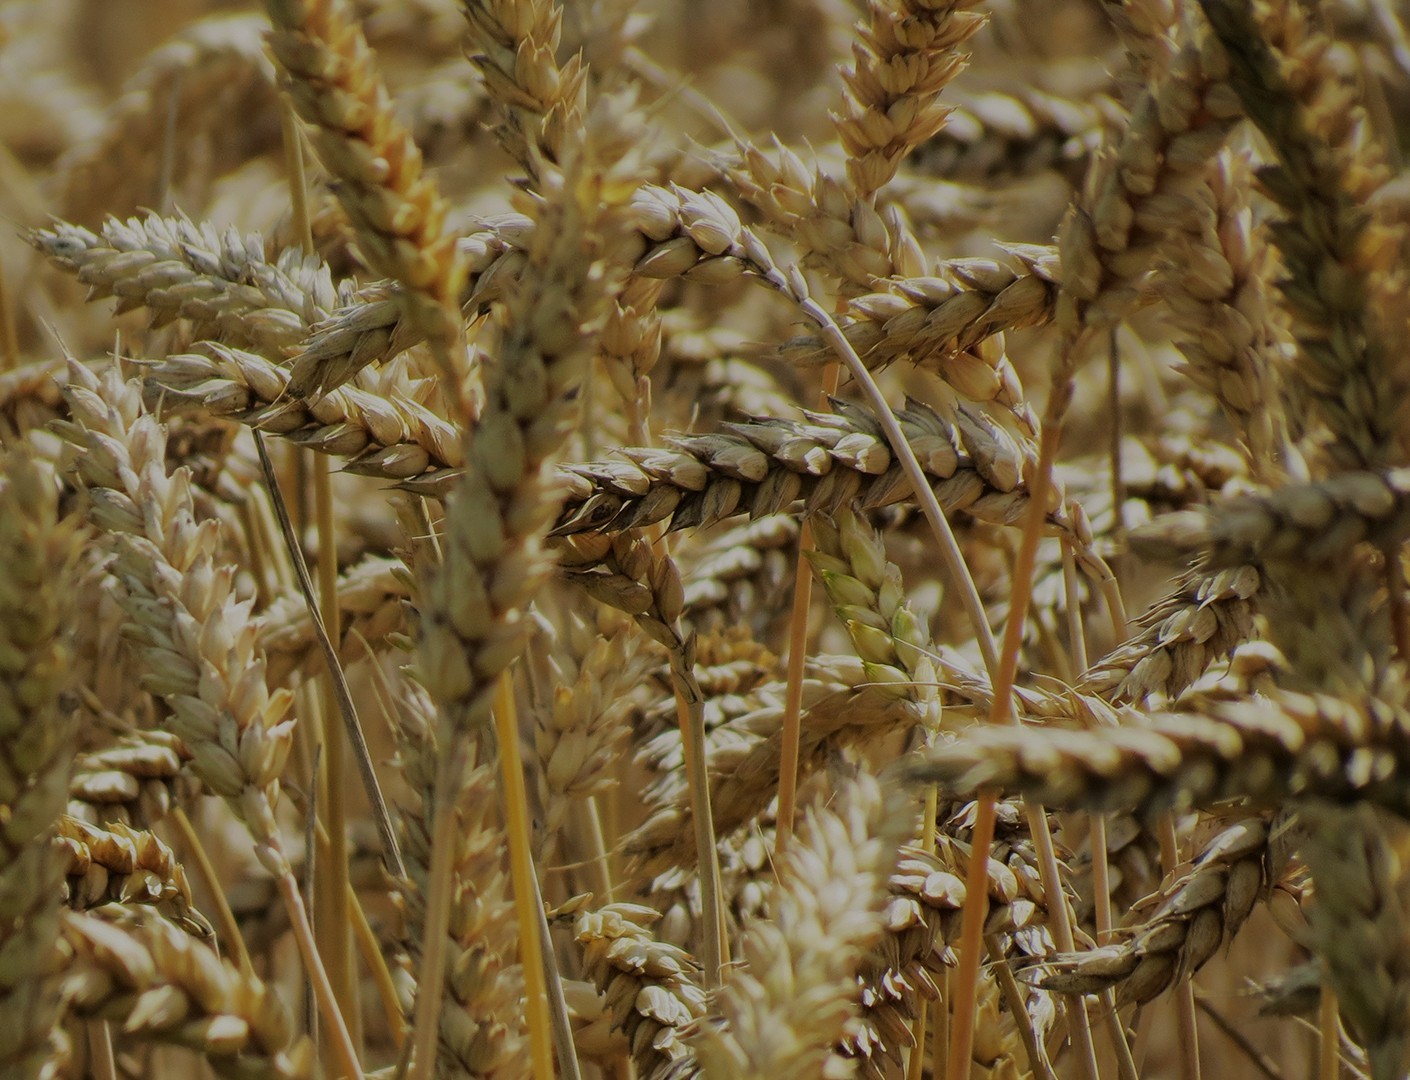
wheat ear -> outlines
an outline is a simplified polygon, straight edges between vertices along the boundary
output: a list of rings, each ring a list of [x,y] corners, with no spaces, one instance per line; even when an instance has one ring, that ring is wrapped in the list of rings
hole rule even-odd
[[[460,331],[459,294],[465,271],[445,222],[447,207],[433,179],[423,174],[421,154],[407,130],[395,119],[371,49],[345,0],[270,0],[266,5],[274,28],[269,45],[286,75],[285,84],[298,114],[312,128],[312,141],[323,165],[339,180],[338,197],[354,226],[361,255],[374,272],[401,282],[407,317],[447,352]]]
[[[703,1023],[690,1038],[706,1076],[759,1075],[800,1078],[830,1073],[847,1020],[856,1013],[860,993],[855,974],[863,952],[881,936],[884,883],[895,862],[898,841],[910,831],[913,818],[898,806],[888,805],[876,780],[865,774],[841,785],[829,807],[814,807],[805,817],[796,840],[781,857],[780,880],[769,901],[769,918],[748,925],[740,948],[746,965],[734,972],[715,1002],[722,1024]]]
[[[138,648],[150,663],[148,687],[172,709],[166,726],[187,746],[193,771],[211,791],[222,796],[249,830],[258,859],[281,886],[305,964],[343,1066],[356,1078],[362,1071],[311,938],[306,914],[274,816],[281,776],[292,744],[293,721],[283,717],[292,699],[287,690],[270,693],[245,606],[233,594],[233,573],[216,570],[217,521],[196,522],[188,471],[166,472],[164,430],[142,409],[140,389],[113,368],[103,383],[75,362],[66,394],[74,418],[60,430],[80,451],[75,471],[92,498],[89,517],[115,550],[115,570],[126,587],[125,603],[133,620]]]
[[[699,965],[690,955],[669,943],[653,939],[648,928],[661,917],[655,909],[633,904],[611,904],[578,914],[573,925],[574,938],[582,953],[584,973],[605,995],[613,1026],[621,1028],[627,1039],[630,1054],[643,1080],[659,1080],[680,1075],[691,1067],[693,1052],[681,1035],[706,1012],[706,997],[699,985]]]
[[[313,1075],[313,1052],[306,1038],[291,1033],[287,1011],[269,985],[221,960],[213,950],[163,919],[118,910],[111,921],[91,914],[69,914],[63,924],[64,941],[74,961],[64,986],[66,1006],[74,1015],[112,1020],[126,1036],[188,1047],[199,1052],[218,1075],[235,1080],[304,1080]]]
[[[0,761],[0,812],[6,825],[0,835],[0,894],[6,898],[0,921],[0,948],[8,959],[0,976],[0,1001],[11,1021],[0,1045],[0,1067],[20,1079],[42,1076],[58,1011],[58,991],[53,963],[64,861],[51,843],[63,806],[73,759],[74,713],[59,700],[67,684],[68,644],[64,635],[71,624],[73,596],[63,584],[75,570],[81,536],[73,519],[61,520],[55,476],[21,448],[4,455],[4,482],[0,489],[0,622],[3,646],[0,650]]]
[[[1396,237],[1367,216],[1364,205],[1388,178],[1381,152],[1368,140],[1365,111],[1355,103],[1355,89],[1336,72],[1329,57],[1330,39],[1312,30],[1307,13],[1298,6],[1282,2],[1253,4],[1248,0],[1200,0],[1228,56],[1231,83],[1253,123],[1268,137],[1279,163],[1258,171],[1260,182],[1290,217],[1272,228],[1289,272],[1279,284],[1290,302],[1299,360],[1287,372],[1305,410],[1322,421],[1330,435],[1326,450],[1338,468],[1378,467],[1398,462],[1405,451],[1397,427],[1407,376],[1370,303],[1392,278]]]

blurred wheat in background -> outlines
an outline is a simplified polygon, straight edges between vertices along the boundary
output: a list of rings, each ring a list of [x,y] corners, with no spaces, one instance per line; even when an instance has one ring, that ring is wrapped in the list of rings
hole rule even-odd
[[[668,0],[266,0],[4,0],[0,9],[0,485],[0,1080],[175,1078],[1122,1080],[1403,1078],[1410,1067],[1410,414],[1410,38],[1392,0]]]

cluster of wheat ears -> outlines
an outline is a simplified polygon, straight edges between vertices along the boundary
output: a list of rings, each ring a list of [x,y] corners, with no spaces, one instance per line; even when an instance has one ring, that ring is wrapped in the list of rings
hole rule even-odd
[[[0,394],[0,1078],[898,1078],[1404,1078],[1410,1058],[1410,417],[1410,172],[1410,43],[1390,0],[673,0],[268,0],[260,11],[195,0],[0,3]]]

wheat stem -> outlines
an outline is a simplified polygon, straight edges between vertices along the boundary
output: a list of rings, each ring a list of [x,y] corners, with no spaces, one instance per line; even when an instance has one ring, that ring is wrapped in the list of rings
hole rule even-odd
[[[380,1000],[394,1044],[400,1049],[407,1040],[408,1027],[391,973],[374,931],[354,886],[349,883],[347,901],[355,943],[367,965]]]
[[[342,1016],[329,977],[319,956],[313,932],[298,884],[292,872],[287,869],[276,877],[276,885],[290,917],[291,927],[313,989],[320,1013],[329,1028],[328,1036],[340,1065],[349,1080],[363,1080],[364,1076],[347,1025]]]
[[[1037,1080],[1057,1080],[1045,1050],[1040,1043],[1026,1009],[1024,994],[1014,975],[1002,943],[993,936],[986,936],[985,943],[991,962],[991,969],[1015,1024],[1026,1055],[1028,1067]]]
[[[110,1023],[105,1020],[92,1020],[86,1026],[89,1044],[90,1062],[94,1080],[118,1080],[118,1075],[115,1058]]]
[[[1273,1061],[1256,1047],[1246,1034],[1203,997],[1197,997],[1196,1001],[1199,1008],[1267,1080],[1286,1080]]]
[[[456,826],[455,797],[464,768],[464,742],[458,738],[439,759],[433,791],[436,795],[432,824],[429,868],[427,873],[426,912],[422,934],[422,964],[413,1018],[410,1080],[431,1080],[435,1075],[436,1047],[445,982],[447,954],[446,943],[450,927]]]
[[[315,632],[326,659],[330,682],[336,694],[338,708],[377,827],[388,869],[397,879],[406,879],[407,872],[375,770],[347,683],[319,607],[303,556],[261,433],[256,430],[255,440],[270,497],[300,589],[305,599]],[[332,603],[336,613],[336,577]]]
[[[1336,995],[1329,978],[1323,980],[1319,999],[1318,1016],[1319,1045],[1317,1069],[1318,1080],[1337,1080],[1340,1076],[1339,1051],[1340,1045],[1340,1021]]]
[[[533,906],[537,921],[543,976],[546,983],[546,995],[555,1054],[561,1080],[582,1080],[571,1026],[571,1019],[564,993],[562,978],[552,943],[551,934],[541,888],[535,874],[531,880],[534,889]]]
[[[917,1012],[912,1029],[915,1044],[907,1067],[907,1080],[921,1080],[925,1066],[925,1050],[929,1013],[923,1006]],[[927,854],[935,851],[935,824],[938,813],[938,786],[933,784],[926,789],[923,797],[921,847]]]
[[[215,870],[199,837],[183,807],[178,806],[173,809],[171,818],[181,836],[187,852],[210,897],[222,939],[234,954],[237,966],[244,975],[254,975],[252,961],[237,922]]]
[[[805,555],[813,546],[810,525],[805,521],[800,528],[795,567],[793,599],[788,635],[787,680],[780,773],[775,848],[775,857],[785,849],[793,831],[801,735],[802,684],[807,650],[808,625],[812,590],[812,577]],[[820,404],[824,408],[837,391],[840,375],[839,364],[834,359],[824,371]]]
[[[527,804],[511,675],[506,671],[500,675],[495,697],[495,728],[498,738],[511,875],[518,922],[522,969],[524,973],[526,1008],[531,1056],[536,1080],[553,1080],[551,1029],[542,952],[548,945],[539,937],[539,919],[534,909],[538,905]]]
[[[792,606],[790,614],[786,676],[787,684],[783,721],[775,849],[775,857],[785,850],[792,835],[798,778],[804,667],[806,662],[808,629],[813,575],[804,554],[812,548],[811,528],[806,521],[800,526],[795,567]]]
[[[350,920],[347,902],[349,888],[346,791],[345,784],[347,725],[332,722],[341,713],[336,678],[330,670],[319,683],[317,719],[323,732],[325,793],[324,804],[331,851],[322,880],[327,893],[326,908],[333,916],[332,924],[320,928],[331,949],[330,974],[351,1029],[358,1034],[360,1011],[356,965],[353,961]],[[312,463],[315,523],[319,544],[317,568],[320,615],[329,642],[340,638],[336,553],[332,498],[328,458],[316,455]]]
[[[719,986],[725,960],[723,900],[713,821],[707,768],[708,752],[704,731],[703,694],[683,650],[672,649],[670,655],[670,671],[676,702],[689,788],[692,821],[699,867],[704,943],[703,985],[708,992]]]

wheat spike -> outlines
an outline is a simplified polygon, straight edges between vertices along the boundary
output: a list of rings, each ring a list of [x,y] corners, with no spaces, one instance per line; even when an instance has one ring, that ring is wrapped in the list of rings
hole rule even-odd
[[[1216,704],[1203,713],[1126,714],[1121,727],[1098,732],[978,727],[930,750],[907,772],[915,781],[936,782],[952,791],[968,793],[988,786],[1021,791],[1047,806],[1155,812],[1174,806],[1205,805],[1231,796],[1265,800],[1292,797],[1321,797],[1372,802],[1405,812],[1409,793],[1397,775],[1398,763],[1407,752],[1405,731],[1410,718],[1401,708],[1376,701],[1357,703],[1326,694],[1308,695],[1285,692],[1276,696]]]
[[[445,223],[447,207],[433,179],[423,174],[421,152],[392,113],[388,94],[376,69],[374,57],[345,0],[271,0],[266,4],[274,29],[269,45],[285,74],[285,86],[300,116],[310,125],[315,148],[328,171],[340,180],[339,199],[356,230],[359,250],[372,271],[402,283],[406,317],[446,348],[459,332],[458,298],[465,271]],[[308,385],[336,386],[347,373],[343,370],[305,378]]]
[[[814,657],[804,684],[800,781],[825,766],[829,750],[853,744],[883,730],[891,730],[917,719],[915,705],[883,689],[859,684],[869,682],[860,661],[850,657]],[[709,734],[710,797],[717,831],[723,836],[745,824],[764,809],[775,794],[781,750],[783,703],[781,683],[769,696],[770,704],[726,723]],[[645,821],[624,839],[623,848],[645,874],[655,874],[696,858],[695,838],[682,827],[690,811],[681,768],[680,736],[669,732],[648,743],[641,751],[642,759],[663,776],[646,794],[649,812]]]
[[[410,593],[409,572],[401,559],[370,555],[344,571],[338,582],[337,595],[341,640],[335,643],[341,663],[347,666],[391,645],[406,629]],[[302,596],[283,595],[266,607],[257,620],[259,644],[266,656],[269,681],[282,685],[296,670],[306,677],[319,670],[323,660],[307,605]]]
[[[201,1053],[217,1075],[235,1080],[302,1080],[313,1075],[313,1055],[306,1039],[292,1034],[285,1007],[270,987],[219,958],[211,948],[157,916],[136,914],[118,909],[110,920],[91,914],[69,914],[63,922],[63,938],[72,960],[64,984],[65,1006],[76,1016],[111,1020],[126,1037],[188,1047]]]
[[[571,489],[556,534],[639,528],[669,519],[671,529],[709,525],[741,512],[759,516],[775,513],[803,498],[805,512],[829,511],[856,499],[865,510],[907,499],[910,486],[873,415],[860,406],[838,400],[833,414],[805,413],[802,421],[769,418],[730,424],[710,435],[672,437],[670,449],[633,448],[625,452],[630,462],[604,462],[569,467]],[[1031,467],[1031,451],[986,417],[961,409],[952,422],[917,401],[897,416],[942,506],[1002,525],[1019,521],[1027,504],[1025,478]],[[1049,530],[1071,538],[1082,552],[1091,546],[1084,512],[1057,492],[1050,503]]]
[[[1303,408],[1327,428],[1326,450],[1338,468],[1366,468],[1398,463],[1403,455],[1397,419],[1405,378],[1387,334],[1395,331],[1377,324],[1371,301],[1393,270],[1396,238],[1385,226],[1370,222],[1363,207],[1387,179],[1381,152],[1367,138],[1365,111],[1355,102],[1355,89],[1343,80],[1329,61],[1330,39],[1314,31],[1303,8],[1283,2],[1254,4],[1249,0],[1200,0],[1228,56],[1231,82],[1253,123],[1269,138],[1280,163],[1258,171],[1260,182],[1290,217],[1273,227],[1273,237],[1283,254],[1288,274],[1279,283],[1289,301],[1300,356],[1287,374],[1301,395]]]
[[[853,66],[841,72],[846,86],[841,113],[832,117],[847,157],[847,174],[857,196],[869,199],[894,176],[903,158],[942,128],[951,109],[937,104],[942,91],[968,61],[961,47],[984,25],[985,17],[970,0],[906,2],[871,4],[868,23],[858,25],[858,38],[853,47]]]
[[[886,807],[877,780],[864,774],[842,787],[830,808],[813,807],[806,816],[796,842],[781,859],[779,884],[769,899],[769,918],[747,926],[741,948],[745,966],[735,972],[715,1002],[722,1024],[703,1023],[690,1038],[705,1076],[770,1075],[801,1078],[835,1071],[836,1048],[860,1001],[856,970],[866,949],[882,935],[883,885],[895,862],[897,843],[912,824],[899,806]]]
[[[316,257],[287,248],[272,260],[266,258],[263,238],[178,217],[150,215],[145,218],[106,219],[100,235],[65,221],[27,234],[29,243],[89,287],[88,301],[117,297],[118,312],[147,307],[154,327],[179,317],[191,321],[204,336],[216,336],[234,343],[252,345],[276,360],[305,337],[310,326],[327,318],[331,309],[349,300],[346,290],[336,290],[327,267]]]
[[[235,139],[224,122],[230,115],[274,117],[277,108],[273,72],[263,48],[264,21],[254,15],[217,15],[194,22],[143,59],[119,98],[106,110],[98,137],[74,144],[54,166],[59,210],[72,221],[95,224],[102,215],[126,215],[159,203],[164,196],[160,161],[148,149],[162,144],[175,105],[181,124],[172,174],[189,183],[204,173],[208,184],[211,171],[238,164],[244,157],[270,149],[278,141],[256,125]]]
[[[113,368],[102,383],[84,367],[73,364],[67,396],[74,418],[61,431],[79,450],[76,474],[93,499],[90,517],[112,544],[139,646],[152,661],[147,686],[173,709],[167,727],[183,741],[197,775],[210,790],[223,796],[250,829],[262,862],[276,875],[288,865],[272,814],[280,777],[291,744],[292,722],[282,717],[290,702],[287,692],[269,692],[244,606],[232,594],[232,576],[215,570],[216,521],[197,525],[191,502],[189,472],[168,473],[164,459],[164,431],[142,409],[139,388]]]
[[[1370,1073],[1375,1080],[1388,1080],[1405,1075],[1410,1050],[1405,1018],[1410,999],[1410,972],[1407,968],[1407,918],[1404,871],[1392,847],[1398,835],[1403,839],[1403,823],[1388,821],[1365,804],[1345,808],[1309,807],[1305,812],[1309,835],[1301,850],[1314,874],[1319,900],[1310,917],[1315,944],[1344,1014],[1370,1057]]]
[[[1383,472],[1346,471],[1316,482],[1284,485],[1270,492],[1232,498],[1209,508],[1184,511],[1162,518],[1132,533],[1132,546],[1148,555],[1163,558],[1186,556],[1196,552],[1205,553],[1213,566],[1229,566],[1258,562],[1331,563],[1345,558],[1358,543],[1368,542],[1381,546],[1394,546],[1410,535],[1410,509],[1403,502],[1410,487],[1410,470],[1396,469]]]
[[[9,1018],[0,1037],[0,1068],[19,1079],[43,1076],[58,1005],[54,961],[63,859],[51,846],[73,761],[74,716],[60,699],[68,680],[68,630],[71,626],[73,598],[61,583],[75,571],[81,537],[72,519],[61,519],[54,475],[20,448],[4,455],[4,482],[0,489],[0,724],[0,822],[0,897],[0,949],[7,959],[0,974],[0,1002]]]
[[[446,1004],[438,1019],[437,1064],[444,1074],[457,1079],[523,1077],[529,1068],[522,1023],[518,1017],[523,990],[522,972],[515,958],[517,936],[503,856],[502,827],[492,764],[477,758],[469,760],[455,798],[454,893],[447,939],[437,946],[447,951]],[[430,866],[436,776],[440,752],[435,706],[424,690],[403,679],[399,685],[396,720],[401,739],[401,769],[415,800],[403,808],[404,849],[411,877],[401,891],[408,922],[407,950],[416,968],[432,944],[426,940],[426,891]]]
[[[1065,993],[1094,993],[1114,985],[1119,987],[1118,1002],[1144,1003],[1192,976],[1241,928],[1264,889],[1269,827],[1260,819],[1248,819],[1224,829],[1205,845],[1184,875],[1164,886],[1156,898],[1153,913],[1133,928],[1128,939],[1079,954],[1046,956],[1039,981],[1044,988]]]
[[[67,813],[88,824],[113,823],[148,828],[164,817],[175,801],[185,757],[185,748],[175,735],[161,730],[143,730],[123,737],[111,746],[78,756],[69,788]]]
[[[695,1054],[682,1038],[683,1031],[706,1012],[706,997],[699,985],[699,964],[681,949],[651,937],[650,926],[661,917],[655,909],[624,903],[607,905],[578,914],[573,925],[574,938],[582,953],[584,973],[605,995],[613,1026],[624,1032],[631,1057],[643,1080],[654,1080],[688,1071]]]

